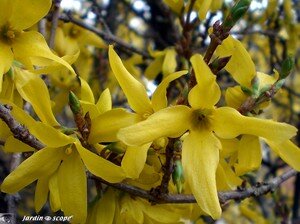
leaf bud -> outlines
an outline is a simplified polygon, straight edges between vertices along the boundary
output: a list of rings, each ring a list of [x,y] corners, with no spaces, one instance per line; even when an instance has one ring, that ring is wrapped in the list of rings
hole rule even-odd
[[[283,61],[282,65],[281,70],[279,74],[279,78],[281,79],[285,79],[290,73],[294,66],[294,61],[293,57],[289,56]]]
[[[183,169],[182,164],[180,160],[175,160],[174,165],[174,172],[173,170],[172,177],[173,183],[176,187],[177,189],[177,193],[181,193],[183,188],[184,178]]]
[[[81,105],[79,100],[75,94],[71,91],[70,90],[69,97],[69,104],[71,109],[74,114],[79,114],[81,111]]]

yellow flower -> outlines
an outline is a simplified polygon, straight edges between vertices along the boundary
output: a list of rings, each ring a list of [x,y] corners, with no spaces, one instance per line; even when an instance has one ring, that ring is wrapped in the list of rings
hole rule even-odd
[[[218,200],[216,182],[216,172],[219,161],[219,151],[221,148],[221,144],[218,138],[232,139],[242,134],[248,134],[262,137],[279,144],[291,138],[296,132],[296,128],[284,123],[279,123],[269,120],[264,120],[256,118],[243,116],[239,112],[232,108],[226,107],[215,108],[215,104],[219,101],[221,95],[221,91],[215,80],[216,78],[203,60],[202,55],[195,55],[190,59],[197,79],[197,85],[189,92],[188,99],[191,107],[181,105],[168,107],[157,112],[151,115],[148,119],[126,128],[120,129],[118,136],[125,144],[132,145],[141,145],[152,141],[160,137],[179,137],[188,130],[189,134],[185,137],[183,141],[182,162],[186,179],[201,209],[215,219],[219,218],[221,214],[221,209]]]
[[[148,79],[152,80],[156,78],[156,76],[162,73],[164,77],[168,76],[170,74],[175,72],[177,67],[177,63],[176,58],[177,54],[174,48],[166,48],[165,50],[161,51],[155,51],[150,48],[149,49],[150,54],[154,59],[149,65],[145,71],[145,75]]]
[[[2,87],[3,74],[8,71],[14,59],[21,62],[29,69],[33,69],[33,64],[40,65],[32,62],[32,60],[37,57],[46,58],[57,62],[65,66],[75,74],[75,73],[71,66],[62,59],[51,52],[43,36],[39,33],[35,31],[24,31],[36,23],[47,14],[51,6],[52,1],[48,0],[2,0],[0,3],[0,7],[2,11],[0,18],[0,49],[1,47],[0,58],[1,62],[0,69],[0,91]]]
[[[166,90],[170,82],[178,78],[187,73],[187,71],[182,71],[171,74],[163,80],[154,93],[151,100],[149,98],[146,91],[145,87],[130,74],[125,67],[119,57],[113,49],[113,46],[109,46],[109,59],[111,68],[115,76],[127,98],[129,104],[132,110],[139,116],[141,120],[147,119],[151,114],[162,109],[163,108],[167,107],[168,102],[166,96]],[[122,161],[122,166],[125,171],[130,178],[138,178],[138,177],[142,170],[146,161],[147,156],[147,152],[152,142],[150,140],[148,143],[143,145],[137,146],[128,146]]]
[[[125,195],[118,191],[110,188],[109,187],[100,200],[98,200],[90,210],[89,216],[87,224],[102,223],[130,224],[134,223],[139,224],[166,223],[174,224],[178,223],[182,223],[181,217],[186,214],[191,212],[192,205],[172,205],[168,204],[160,205],[153,205],[144,199],[138,198],[132,198],[130,195],[126,194]]]
[[[84,223],[86,216],[87,205],[86,191],[87,193],[85,167],[93,174],[109,182],[113,183],[122,181],[126,176],[122,168],[84,148],[79,141],[75,134],[69,135],[62,133],[56,120],[51,111],[49,94],[44,94],[47,88],[45,85],[40,85],[41,80],[32,78],[27,81],[19,90],[22,96],[31,103],[35,111],[43,123],[36,121],[19,108],[13,105],[12,114],[18,121],[28,127],[29,131],[43,143],[46,147],[36,152],[27,159],[4,180],[1,186],[2,191],[8,193],[14,193],[18,191],[38,179],[36,191],[35,204],[36,210],[39,211],[47,200],[48,191],[50,190],[50,200],[54,210],[61,209],[67,215],[74,215],[73,221],[76,223]],[[100,97],[97,106],[90,103],[85,103],[85,110],[89,110],[89,108],[98,107],[96,113],[91,110],[92,122],[92,126],[89,143],[94,144],[101,141],[110,142],[117,141],[116,134],[119,129],[132,123],[136,116],[122,109],[111,110],[111,101],[109,92],[105,91]],[[11,136],[6,139],[5,148],[5,152],[20,152],[33,151],[33,149],[27,145]],[[33,89],[39,91],[33,93]]]
[[[256,72],[254,64],[249,54],[240,42],[231,36],[229,36],[217,49],[217,55],[220,57],[231,56],[231,58],[225,69],[231,74],[233,78],[240,86],[230,87],[226,90],[225,99],[228,106],[238,109],[249,96],[243,92],[241,86],[245,87],[252,90],[253,82],[254,81],[258,84],[255,88],[257,93],[261,92],[264,88],[268,88],[278,80],[279,76],[278,72],[276,70],[274,75],[268,75],[260,72]],[[236,148],[237,152],[237,160],[235,165],[235,170],[238,175],[242,175],[248,172],[256,169],[260,166],[262,158],[259,140],[254,133],[253,135],[243,135]],[[275,153],[283,159],[284,161],[297,170],[299,170],[300,168],[299,164],[300,154],[299,148],[288,139],[284,141],[275,143],[274,139],[269,139],[261,136]],[[258,106],[259,110],[269,104],[265,103]],[[257,97],[253,91],[252,97]]]

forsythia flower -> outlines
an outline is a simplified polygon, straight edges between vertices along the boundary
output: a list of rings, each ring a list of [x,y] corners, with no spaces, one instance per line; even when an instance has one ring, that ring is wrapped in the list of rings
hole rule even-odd
[[[227,88],[225,96],[227,105],[235,108],[239,108],[249,95],[245,94],[241,87],[242,86],[247,88],[252,91],[252,96],[257,97],[264,89],[269,88],[278,80],[279,76],[278,72],[275,71],[275,75],[271,76],[260,72],[256,72],[254,64],[249,54],[240,42],[231,36],[229,36],[217,49],[217,55],[221,57],[232,55],[230,60],[225,68],[232,76],[233,78],[240,86],[231,87]],[[259,140],[256,136],[246,135],[241,137],[241,139],[235,148],[237,151],[237,162],[235,165],[235,170],[238,175],[242,175],[259,167],[261,163],[262,157]],[[274,139],[265,139],[266,142],[274,152],[280,156],[284,161],[297,170],[300,169],[299,163],[297,162],[300,158],[300,149],[288,139],[285,141],[278,143],[274,142]],[[260,104],[259,108],[266,106],[266,104]],[[252,84],[254,80],[255,84]]]
[[[13,106],[12,114],[19,121],[28,127],[29,131],[41,141],[46,147],[38,151],[27,159],[11,173],[6,177],[1,186],[1,191],[8,193],[14,193],[20,190],[34,181],[38,180],[36,189],[35,206],[38,212],[47,200],[48,191],[50,190],[50,200],[53,210],[61,209],[67,215],[74,215],[73,221],[76,223],[84,223],[86,218],[87,204],[87,192],[85,166],[93,174],[111,183],[122,181],[126,177],[121,167],[116,165],[93,153],[83,147],[77,138],[75,134],[69,135],[64,134],[59,128],[59,124],[55,119],[51,111],[49,94],[41,94],[47,93],[45,84],[38,83],[35,79],[30,79],[22,89],[23,95],[35,108],[49,110],[48,112],[36,110],[39,117],[44,123],[38,122],[17,107]],[[117,141],[116,134],[119,128],[132,124],[135,116],[121,109],[110,110],[108,111],[104,109],[103,113],[95,114],[100,115],[92,119],[92,127],[90,137],[91,144],[99,141]],[[5,151],[10,152],[22,151],[20,152],[32,151],[34,150],[30,147],[11,136],[6,139],[5,147]],[[39,87],[39,94],[29,94],[30,92],[26,87],[27,85],[29,89]],[[107,97],[101,97],[97,105],[105,105]]]
[[[144,86],[131,75],[123,65],[121,60],[114,50],[113,51],[113,46],[109,46],[109,59],[111,68],[114,74],[125,94],[128,100],[130,106],[140,118],[140,120],[146,119],[153,113],[167,107],[166,90],[170,82],[178,78],[187,73],[187,71],[182,71],[171,74],[163,80],[156,90],[153,94],[151,101],[147,95],[147,92]],[[147,152],[151,144],[149,143],[139,146],[128,146],[125,155],[122,161],[122,166],[125,171],[129,177],[133,178],[137,178],[142,170],[146,161],[147,156]]]
[[[35,31],[24,31],[36,23],[47,14],[51,6],[51,0],[0,0],[0,7],[2,11],[0,18],[0,62],[1,60],[0,69],[0,90],[1,92],[2,84],[3,74],[7,72],[11,66],[14,59],[21,62],[29,69],[33,69],[33,64],[38,65],[38,63],[35,63],[35,58],[39,57],[53,60],[65,66],[75,74],[75,72],[69,64],[59,57],[53,54],[49,48],[43,36],[39,33]]]
[[[129,194],[122,195],[122,193],[114,189],[108,188],[104,194],[102,198],[97,201],[90,210],[89,217],[86,224],[102,223],[109,224],[115,223],[116,224],[134,224],[132,223],[141,224],[164,223],[176,224],[182,223],[181,218],[183,215],[190,212],[192,205],[173,205],[171,206],[166,204],[162,205],[152,205],[144,199],[138,198],[131,198]]]
[[[179,137],[188,130],[189,134],[183,139],[182,160],[186,179],[201,209],[215,219],[221,217],[221,208],[218,200],[216,182],[216,172],[219,161],[219,151],[221,148],[221,144],[218,138],[231,139],[243,134],[248,134],[262,137],[266,139],[280,144],[296,134],[296,128],[284,123],[279,123],[269,120],[265,120],[244,116],[234,109],[229,107],[225,107],[215,108],[215,104],[219,101],[221,95],[221,91],[215,80],[216,78],[203,60],[202,55],[195,55],[190,59],[196,76],[197,84],[189,93],[188,98],[191,107],[181,105],[168,107],[153,114],[146,120],[126,128],[120,129],[118,136],[125,144],[132,145],[141,145],[151,141],[160,137]]]
[[[155,59],[150,63],[145,72],[145,76],[150,80],[155,79],[158,74],[162,72],[163,76],[165,77],[172,73],[174,73],[176,69],[177,65],[177,63],[176,58],[177,54],[174,48],[168,48],[162,51],[153,51],[150,47],[149,49],[150,55]]]

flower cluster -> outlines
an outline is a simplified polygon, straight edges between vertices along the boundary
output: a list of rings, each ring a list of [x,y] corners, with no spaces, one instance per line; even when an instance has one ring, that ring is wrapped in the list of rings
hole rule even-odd
[[[60,210],[67,216],[73,216],[72,223],[181,223],[185,220],[195,220],[203,214],[219,220],[223,212],[218,197],[218,191],[233,190],[242,185],[245,175],[260,168],[266,145],[278,156],[295,170],[300,171],[300,149],[292,141],[298,130],[292,125],[263,117],[261,113],[269,106],[271,98],[280,90],[292,68],[292,59],[288,58],[283,64],[281,70],[272,75],[257,71],[249,53],[238,39],[229,34],[229,30],[248,9],[250,1],[239,1],[230,12],[223,25],[216,24],[211,31],[212,46],[216,37],[219,41],[212,52],[204,55],[194,52],[187,58],[177,46],[168,47],[161,51],[148,49],[151,58],[147,66],[136,66],[145,63],[145,59],[135,54],[128,59],[119,56],[113,45],[106,45],[103,40],[92,32],[71,23],[59,23],[56,32],[54,49],[50,49],[43,35],[33,26],[47,15],[51,7],[51,0],[0,0],[0,8],[5,10],[0,16],[0,103],[8,105],[13,118],[34,137],[33,141],[39,141],[42,147],[35,148],[23,139],[26,133],[15,134],[8,122],[0,121],[0,139],[5,153],[26,153],[27,158],[2,181],[1,192],[14,194],[32,183],[36,182],[34,202],[35,210],[39,212],[48,200],[53,213]],[[191,7],[198,12],[198,19],[204,20],[208,11],[213,12],[221,8],[223,1],[180,1],[165,0],[166,4],[178,15],[188,14]],[[146,191],[159,202],[169,195],[193,195],[196,204],[152,204],[144,198],[135,197],[114,188],[118,182]],[[216,74],[222,70],[234,81],[236,86],[222,87]],[[99,65],[100,72],[92,70],[93,58],[108,55],[108,66]],[[151,94],[147,90],[147,83],[160,75],[162,79]],[[97,192],[88,207],[88,191],[94,182]],[[103,76],[100,81],[104,86],[96,85],[95,74]],[[244,202],[242,209],[246,214],[249,210]]]

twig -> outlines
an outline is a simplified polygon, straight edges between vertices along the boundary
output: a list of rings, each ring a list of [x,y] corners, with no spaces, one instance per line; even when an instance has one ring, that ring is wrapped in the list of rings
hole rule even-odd
[[[20,196],[17,192],[16,194],[8,195],[6,195],[7,205],[8,206],[7,211],[8,213],[17,214],[17,203],[20,199]],[[21,153],[13,153],[11,157],[10,168],[10,172],[11,172],[20,164],[21,160]],[[16,223],[16,220],[12,220],[11,219],[12,223]],[[13,218],[15,219],[16,217],[14,216]]]
[[[281,175],[275,178],[268,183],[260,186],[254,186],[242,191],[235,191],[219,192],[219,200],[222,205],[229,200],[241,200],[249,197],[262,195],[274,190],[282,183],[288,179],[296,175],[297,171],[291,169]],[[109,183],[97,177],[92,176],[93,180],[95,178],[108,185],[123,191],[131,194],[137,196],[144,198],[156,203],[195,203],[196,201],[193,195],[173,194],[162,194],[158,197],[156,197],[148,191],[123,183],[119,183],[115,184]],[[44,146],[39,140],[29,133],[28,129],[23,126],[14,119],[10,111],[12,108],[6,105],[6,106],[0,104],[0,117],[8,126],[16,138],[36,149],[42,149]]]
[[[17,121],[15,119],[11,114],[11,111],[12,107],[7,105],[0,104],[0,119],[2,119],[7,125],[10,129],[16,139],[18,139],[28,145],[38,150],[43,148],[45,147],[43,143],[40,142],[37,138],[32,135],[26,127],[22,125]]]
[[[298,173],[295,180],[294,189],[293,207],[292,210],[293,210],[292,214],[294,222],[295,220],[296,222],[299,218],[299,214],[300,198],[300,174]]]
[[[161,196],[168,194],[169,192],[168,188],[171,177],[173,170],[173,165],[174,147],[174,143],[175,139],[171,139],[170,137],[169,142],[166,148],[166,159],[165,163],[163,167],[163,172],[164,172],[161,183],[158,187],[151,190],[150,193],[151,194],[156,198],[158,198]]]
[[[65,14],[67,15],[62,15],[60,16],[60,20],[67,22],[71,22],[94,33],[109,43],[115,43],[116,45],[124,50],[131,51],[129,52],[134,52],[141,55],[146,58],[152,58],[150,54],[147,53],[147,52],[137,48],[130,44],[115,36],[110,33],[107,33],[97,29],[83,22],[82,21],[75,18],[69,13]]]
[[[275,190],[281,184],[290,178],[296,175],[298,171],[291,169],[281,175],[275,178],[268,183],[258,186],[254,186],[241,191],[240,190],[219,192],[218,194],[220,203],[223,204],[230,200],[242,200],[251,197],[255,197],[266,194]],[[144,190],[140,188],[123,183],[118,183],[114,184],[110,183],[98,178],[99,177],[92,176],[92,179],[97,179],[103,183],[130,194],[136,196],[146,199],[152,202],[161,204],[168,203],[196,203],[194,196],[189,194],[166,194],[162,195],[158,198],[153,195],[154,194],[149,194],[149,191]]]
[[[58,24],[59,17],[60,13],[60,6],[61,0],[54,0],[53,3],[54,9],[52,17],[50,35],[49,42],[49,46],[52,50],[54,48],[55,40],[56,31]]]

